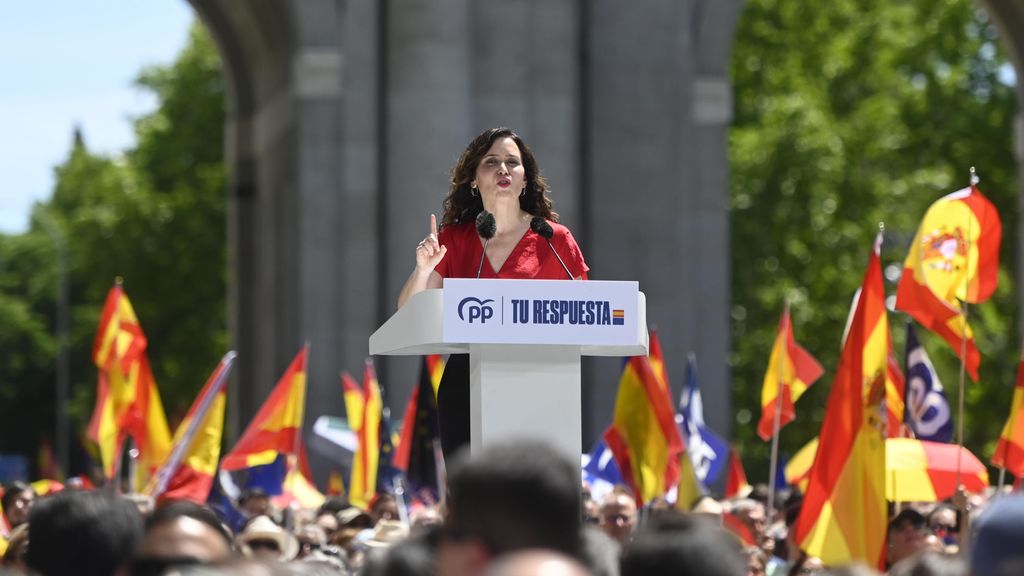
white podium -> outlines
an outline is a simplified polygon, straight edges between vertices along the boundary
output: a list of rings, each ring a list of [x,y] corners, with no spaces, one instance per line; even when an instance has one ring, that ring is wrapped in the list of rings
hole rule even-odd
[[[442,290],[428,290],[415,295],[369,338],[369,352],[373,355],[408,355],[464,353],[470,354],[471,451],[502,439],[528,437],[546,439],[575,460],[580,456],[582,440],[581,387],[581,356],[631,356],[647,354],[649,341],[646,323],[645,299],[636,282],[538,280],[446,279]]]

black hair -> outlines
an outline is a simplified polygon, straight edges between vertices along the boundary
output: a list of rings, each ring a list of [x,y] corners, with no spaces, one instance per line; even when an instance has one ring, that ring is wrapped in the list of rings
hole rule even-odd
[[[450,477],[449,512],[444,531],[447,538],[478,538],[495,555],[519,549],[538,548],[558,551],[579,559],[581,554],[581,532],[579,472],[570,460],[550,445],[534,440],[495,443],[478,454],[470,454],[464,449],[456,456]]]
[[[697,576],[744,576],[747,571],[746,559],[735,538],[727,534],[712,520],[691,515],[685,515],[672,511],[666,511],[654,517],[635,536],[633,541],[625,548],[620,561],[621,576]]]
[[[5,486],[3,494],[0,498],[0,503],[5,511],[10,510],[13,505],[13,502],[16,496],[26,491],[31,492],[34,497],[35,493],[31,486],[21,481],[14,481]]]
[[[109,576],[130,560],[133,552],[143,535],[143,522],[137,508],[132,502],[103,492],[66,490],[37,500],[29,514],[29,534],[30,544],[26,561],[33,570],[47,576]]]

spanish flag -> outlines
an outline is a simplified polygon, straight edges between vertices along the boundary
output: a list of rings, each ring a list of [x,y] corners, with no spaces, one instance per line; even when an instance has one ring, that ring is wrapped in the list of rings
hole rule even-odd
[[[134,310],[119,280],[108,293],[94,341],[92,359],[98,370],[98,387],[95,406],[87,431],[90,438],[97,444],[105,476],[112,479],[126,435],[132,435],[140,452],[140,475],[146,476],[164,461],[170,449],[170,436],[164,412],[145,351],[148,343]]]
[[[975,345],[973,334],[962,313],[962,302],[979,303],[989,299],[997,286],[999,251],[1002,231],[1000,217],[994,206],[972,185],[941,198],[928,209],[912,243],[904,264],[904,270],[897,289],[896,309],[904,311],[926,328],[940,335],[960,357],[962,351],[962,341],[966,338],[966,357],[962,358],[967,372],[977,382],[980,355]]]
[[[346,415],[349,428],[353,431],[357,431],[362,425],[363,406],[364,402],[362,389],[358,383],[345,371],[341,376]]]
[[[772,439],[775,415],[778,405],[780,429],[795,419],[795,409],[794,404],[809,386],[813,384],[823,373],[822,367],[813,356],[795,342],[788,303],[784,308],[764,379],[762,389],[762,414],[758,424],[758,435],[765,440]]]
[[[206,504],[216,473],[221,449],[226,401],[226,389],[229,375],[236,355],[235,351],[228,351],[210,376],[175,433],[171,454],[147,487],[145,493],[159,501],[170,500],[189,500],[198,504]]]
[[[752,488],[748,481],[741,461],[737,451],[734,446],[730,451],[730,458],[726,486],[724,494],[724,498],[728,499],[730,498],[745,497],[751,492]]]
[[[811,469],[809,482],[801,513],[795,525],[795,541],[808,555],[820,557],[826,565],[836,566],[858,561],[877,567],[883,567],[887,517],[885,487],[885,457],[884,428],[879,409],[885,390],[888,349],[888,326],[879,256],[881,238],[879,234],[854,308],[820,433],[821,446],[828,448],[819,452]]]
[[[674,420],[674,412],[671,400],[652,367],[652,363],[646,355],[628,358],[621,377],[611,426],[606,430],[604,437],[626,482],[632,490],[639,505],[664,495],[670,488],[677,487],[680,480],[679,465],[685,451],[682,438]],[[684,478],[687,492],[692,490],[690,478]]]
[[[224,458],[221,464],[222,470],[238,470],[273,463],[279,454],[296,455],[301,437],[303,423],[306,381],[306,366],[308,351],[308,345],[299,352],[234,447]]]
[[[379,387],[371,359],[367,359],[364,366],[362,415],[360,426],[356,431],[357,439],[357,449],[353,457],[353,465],[349,487],[349,501],[356,506],[366,508],[376,492],[378,466],[380,457],[380,438],[383,404]]]
[[[991,461],[994,466],[1005,469],[1019,478],[1024,476],[1024,359],[1019,365],[1010,412],[999,439]]]

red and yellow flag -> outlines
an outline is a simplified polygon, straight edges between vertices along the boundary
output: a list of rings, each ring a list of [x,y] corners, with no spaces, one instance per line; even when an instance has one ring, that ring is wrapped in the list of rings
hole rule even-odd
[[[222,443],[228,379],[236,354],[233,350],[224,356],[206,382],[175,433],[171,453],[159,472],[155,474],[144,492],[159,501],[170,500],[189,500],[199,504],[206,504],[216,474]]]
[[[363,384],[363,401],[361,409],[362,416],[360,426],[356,431],[357,439],[357,449],[353,457],[352,475],[349,485],[349,502],[365,509],[376,493],[378,464],[380,456],[380,437],[383,403],[372,361],[367,359],[364,367]]]
[[[795,403],[808,387],[814,383],[823,373],[823,369],[814,357],[795,342],[788,302],[783,312],[762,387],[762,413],[758,426],[758,434],[763,440],[772,439],[776,409],[779,410],[779,429],[795,419]]]
[[[886,438],[898,438],[907,436],[904,423],[905,411],[905,378],[893,353],[890,335],[888,346],[887,366],[885,388],[886,422]]]
[[[904,263],[904,270],[897,289],[896,309],[904,311],[926,328],[940,335],[961,357],[963,342],[966,338],[966,357],[962,358],[967,372],[977,382],[980,355],[975,345],[972,331],[963,316],[961,302],[981,303],[991,296],[997,286],[999,251],[1002,230],[1000,216],[994,207],[974,185],[947,195],[933,203],[924,216]]]
[[[1010,411],[991,460],[994,466],[1005,469],[1019,478],[1024,476],[1024,358],[1019,365]]]
[[[639,505],[661,496],[678,483],[680,458],[685,450],[679,430],[674,420],[673,406],[647,356],[635,356],[627,360],[621,377],[611,426],[606,430],[604,437],[627,484],[631,487]]]
[[[361,428],[362,424],[364,397],[363,391],[360,385],[345,371],[341,376],[343,391],[343,396],[349,428],[353,431],[357,431]]]
[[[885,493],[885,443],[879,409],[885,390],[888,349],[888,326],[879,256],[881,237],[880,233],[872,253],[844,344],[820,433],[821,446],[828,448],[819,452],[811,469],[808,486],[801,513],[795,525],[795,541],[808,555],[820,557],[826,565],[836,566],[858,561],[879,567],[883,566],[887,516]]]
[[[225,470],[238,470],[272,463],[281,454],[296,455],[301,437],[303,422],[306,385],[306,366],[308,351],[308,345],[298,353],[269,396],[234,447],[224,458],[220,467]]]
[[[93,360],[98,369],[99,380],[95,408],[88,427],[88,435],[97,444],[104,473],[109,478],[113,476],[125,437],[129,435],[134,439],[140,454],[139,473],[143,480],[163,462],[170,450],[170,435],[161,401],[146,353],[147,341],[134,310],[121,284],[117,283],[109,292],[102,313],[93,348]]]
[[[724,498],[746,497],[751,491],[752,487],[748,481],[741,461],[737,451],[734,446],[730,451],[730,459]]]

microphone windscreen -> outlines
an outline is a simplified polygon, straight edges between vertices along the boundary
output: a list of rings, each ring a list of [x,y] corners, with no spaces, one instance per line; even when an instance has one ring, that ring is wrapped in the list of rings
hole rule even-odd
[[[483,209],[476,218],[476,229],[481,238],[487,240],[493,238],[496,233],[496,221],[494,215]]]
[[[530,221],[530,226],[533,231],[544,238],[550,240],[553,235],[553,230],[551,226],[543,217],[536,216]]]

